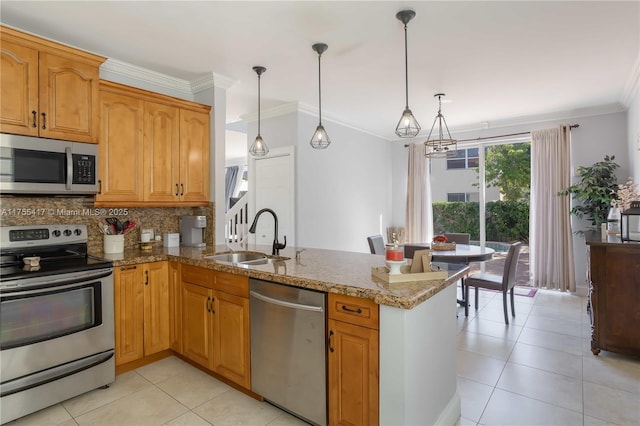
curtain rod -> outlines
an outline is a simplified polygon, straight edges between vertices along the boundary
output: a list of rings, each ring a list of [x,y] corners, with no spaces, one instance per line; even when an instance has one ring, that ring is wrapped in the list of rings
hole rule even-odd
[[[457,140],[457,142],[467,142],[484,140],[491,139],[496,139],[506,137],[526,135],[532,133],[529,131],[525,132],[523,132],[507,134],[494,136],[480,137],[476,138],[468,139]],[[573,124],[568,127],[571,129],[580,127],[579,126],[579,124]],[[404,146],[405,148],[410,146],[410,144],[405,144]]]

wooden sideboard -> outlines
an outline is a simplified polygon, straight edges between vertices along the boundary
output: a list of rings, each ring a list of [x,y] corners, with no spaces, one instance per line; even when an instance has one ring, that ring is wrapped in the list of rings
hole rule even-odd
[[[640,291],[640,244],[630,243],[607,243],[587,240],[589,255],[589,301],[592,330],[591,351],[596,355],[603,350],[636,356],[640,356]]]

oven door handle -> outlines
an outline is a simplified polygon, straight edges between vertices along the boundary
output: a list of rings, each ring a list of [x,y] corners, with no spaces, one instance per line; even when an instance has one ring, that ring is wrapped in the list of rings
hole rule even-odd
[[[113,268],[103,268],[98,270],[86,271],[65,274],[58,278],[54,276],[45,276],[11,281],[0,283],[0,293],[10,293],[28,291],[54,287],[74,285],[80,283],[84,283],[109,276],[113,274]]]

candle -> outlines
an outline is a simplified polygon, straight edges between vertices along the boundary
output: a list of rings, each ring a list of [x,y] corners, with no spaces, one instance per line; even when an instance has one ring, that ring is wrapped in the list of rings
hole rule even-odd
[[[386,260],[391,261],[403,261],[404,259],[404,250],[403,246],[387,244],[385,248],[386,248]]]

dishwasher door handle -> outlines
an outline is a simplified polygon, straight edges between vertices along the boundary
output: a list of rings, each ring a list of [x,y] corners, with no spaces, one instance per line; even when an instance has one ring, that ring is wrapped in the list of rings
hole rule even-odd
[[[294,303],[272,298],[256,292],[254,291],[250,291],[250,295],[255,298],[265,302],[289,308],[317,312],[323,312],[324,310],[322,306],[318,306],[306,305]]]

